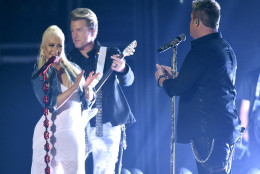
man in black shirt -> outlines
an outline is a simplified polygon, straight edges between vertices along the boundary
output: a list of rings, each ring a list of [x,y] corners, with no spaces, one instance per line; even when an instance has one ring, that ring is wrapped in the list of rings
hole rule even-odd
[[[155,75],[158,82],[159,86],[163,87],[165,91],[170,97],[175,96],[180,96],[177,123],[177,143],[191,143],[197,165],[198,170],[200,174],[207,174],[211,173],[226,174],[231,172],[231,165],[234,146],[236,142],[241,136],[241,131],[240,122],[235,105],[235,99],[236,93],[234,84],[235,82],[237,63],[235,55],[231,47],[222,37],[218,30],[220,18],[220,7],[218,3],[213,0],[200,0],[192,2],[193,9],[191,14],[190,29],[190,34],[194,39],[191,43],[191,49],[185,59],[177,77],[173,79],[170,67],[157,64],[157,71]]]
[[[259,99],[260,91],[260,67],[252,70],[247,73],[241,82],[241,85],[239,89],[238,97],[241,101],[240,112],[240,117],[242,124],[242,126],[246,128],[246,132],[243,135],[243,141],[242,145],[249,145],[247,147],[243,146],[239,149],[240,146],[238,146],[238,150],[248,150],[241,153],[239,153],[241,159],[241,163],[243,163],[243,168],[247,171],[242,172],[247,173],[250,168],[258,168],[260,171],[260,162],[259,164],[260,156],[260,97]],[[242,152],[238,151],[236,152]]]
[[[246,74],[241,83],[241,85],[239,89],[239,99],[241,99],[240,113],[240,117],[242,124],[243,127],[248,128],[249,118],[251,118],[253,110],[255,110],[258,106],[259,108],[258,100],[259,102],[259,91],[260,91],[259,87],[260,80],[259,82],[260,76],[260,68],[259,68],[252,70]],[[249,139],[248,129],[243,136],[243,137],[247,142]]]
[[[73,41],[75,48],[68,54],[71,61],[76,63],[85,71],[85,75],[87,75],[92,71],[99,72],[101,75],[111,69],[114,71],[101,89],[97,94],[96,103],[94,107],[98,108],[98,114],[91,120],[86,129],[88,153],[92,152],[94,165],[94,169],[93,173],[98,174],[105,173],[110,174],[114,173],[115,165],[117,161],[120,140],[121,138],[121,130],[125,124],[135,123],[135,119],[130,109],[119,83],[124,86],[128,86],[132,84],[134,80],[134,75],[131,69],[125,61],[119,58],[120,52],[117,48],[104,47],[100,45],[100,43],[95,40],[98,32],[98,22],[95,13],[89,9],[85,8],[76,8],[71,13],[71,32]],[[84,92],[89,92],[88,90]]]

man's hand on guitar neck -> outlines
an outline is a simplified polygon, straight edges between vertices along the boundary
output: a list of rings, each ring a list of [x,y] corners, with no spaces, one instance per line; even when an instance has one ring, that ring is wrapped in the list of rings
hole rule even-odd
[[[124,59],[121,59],[119,54],[117,54],[110,57],[113,59],[113,62],[111,66],[111,69],[117,72],[124,72],[126,64],[125,66],[125,62]]]

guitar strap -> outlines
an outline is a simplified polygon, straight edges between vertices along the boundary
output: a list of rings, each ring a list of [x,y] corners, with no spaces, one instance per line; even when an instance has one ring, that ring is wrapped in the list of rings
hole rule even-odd
[[[99,52],[98,60],[97,62],[96,73],[100,73],[99,77],[98,75],[99,79],[101,79],[103,75],[104,66],[106,57],[107,47],[105,47],[101,46]]]
[[[96,116],[96,136],[101,137],[103,136],[103,131],[102,114],[102,90],[101,88],[97,94],[96,101],[96,107],[98,110],[98,112]],[[107,47],[105,47],[101,46],[99,52],[98,60],[97,62],[96,73],[100,73],[98,80],[98,81],[102,78],[104,69],[105,59],[106,59]]]

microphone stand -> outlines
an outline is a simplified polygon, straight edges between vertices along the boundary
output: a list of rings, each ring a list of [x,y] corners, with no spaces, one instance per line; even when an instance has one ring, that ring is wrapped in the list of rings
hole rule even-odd
[[[44,158],[46,164],[46,168],[44,169],[44,173],[46,174],[50,174],[50,169],[49,165],[50,161],[50,157],[49,153],[51,149],[50,145],[48,141],[48,140],[50,137],[48,130],[48,129],[50,125],[49,121],[47,117],[49,113],[47,106],[49,99],[47,95],[47,91],[49,87],[48,86],[48,82],[46,74],[47,68],[46,70],[42,72],[39,76],[43,75],[44,83],[42,88],[45,96],[44,95],[43,101],[45,105],[44,109],[44,113],[45,119],[43,123],[44,123],[45,130],[44,135],[45,143],[44,148],[46,152],[46,154]]]
[[[171,130],[172,128],[171,135],[171,151],[170,168],[170,174],[175,174],[175,144],[174,140],[175,132],[175,96],[173,96],[172,99],[172,108],[171,125]],[[171,48],[173,48],[173,56],[171,62],[173,78],[175,78],[177,74],[177,56],[176,58],[177,52],[177,45]]]

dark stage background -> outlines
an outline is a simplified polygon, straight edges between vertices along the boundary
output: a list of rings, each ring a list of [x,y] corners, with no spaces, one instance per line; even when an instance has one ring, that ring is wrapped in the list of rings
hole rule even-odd
[[[139,42],[134,55],[126,58],[128,63],[132,66],[136,78],[133,87],[123,88],[138,122],[127,129],[128,147],[123,156],[123,168],[139,168],[146,174],[165,174],[170,173],[170,143],[171,101],[162,90],[157,87],[154,77],[156,63],[171,65],[172,50],[159,54],[155,51],[163,44],[175,38],[178,34],[183,33],[187,35],[187,40],[178,46],[178,67],[180,67],[184,58],[190,47],[189,27],[191,7],[191,0],[139,0],[23,0],[0,0],[0,117],[0,153],[1,157],[0,168],[0,174],[30,174],[32,151],[32,139],[34,127],[42,114],[42,109],[35,96],[30,81],[30,77],[33,70],[33,65],[38,54],[42,34],[47,27],[54,24],[59,26],[66,35],[66,51],[68,52],[72,47],[69,16],[71,10],[77,7],[88,7],[96,13],[99,21],[99,31],[97,39],[105,45],[116,46],[122,49],[135,39]],[[232,46],[237,55],[238,62],[237,81],[238,87],[244,74],[251,69],[259,65],[260,43],[259,35],[260,27],[260,0],[226,0],[220,2],[222,9],[222,17],[220,25],[220,30],[223,36]],[[176,172],[182,167],[186,167],[196,174],[195,162],[189,145],[176,145]],[[233,173],[239,173],[240,166],[234,163]],[[239,106],[239,99],[236,104]]]

